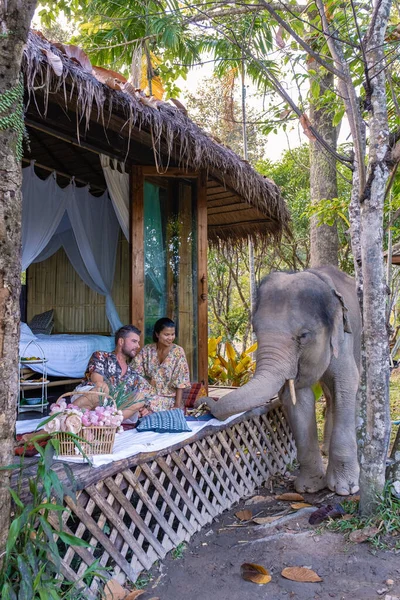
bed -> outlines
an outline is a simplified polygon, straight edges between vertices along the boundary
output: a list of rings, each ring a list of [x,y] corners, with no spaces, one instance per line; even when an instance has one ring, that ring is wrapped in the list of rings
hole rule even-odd
[[[39,334],[35,335],[25,323],[21,323],[21,331],[19,349],[21,357],[38,356],[40,359],[43,355],[47,360],[47,374],[51,376],[59,377],[82,378],[86,369],[89,359],[93,352],[100,350],[107,351],[112,351],[115,346],[114,337],[91,334],[81,334],[77,335],[69,334],[55,334],[49,335]],[[28,366],[33,370],[39,373],[44,372],[41,364],[33,364]]]

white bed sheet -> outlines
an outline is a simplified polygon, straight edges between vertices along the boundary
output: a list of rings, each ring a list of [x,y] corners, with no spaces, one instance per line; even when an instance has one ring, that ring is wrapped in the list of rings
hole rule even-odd
[[[69,334],[57,334],[51,335],[37,334],[32,344],[27,347],[32,340],[21,335],[20,344],[20,356],[42,356],[38,351],[37,345],[42,350],[44,357],[48,360],[47,365],[47,374],[53,376],[60,377],[83,378],[89,359],[93,352],[101,350],[110,352],[114,349],[115,344],[113,335],[112,337],[90,334],[75,335]],[[39,373],[43,372],[42,365],[28,365],[35,371]]]

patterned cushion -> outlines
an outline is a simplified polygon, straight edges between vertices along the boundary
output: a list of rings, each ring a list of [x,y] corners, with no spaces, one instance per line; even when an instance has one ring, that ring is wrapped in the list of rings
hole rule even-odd
[[[184,407],[190,409],[194,407],[194,404],[199,397],[207,396],[206,389],[203,383],[193,383],[190,388],[183,389],[183,403]]]
[[[43,334],[50,335],[53,329],[54,325],[53,317],[54,313],[53,308],[51,310],[35,315],[29,323],[30,328],[34,334]]]
[[[137,431],[153,431],[161,433],[167,433],[190,432],[191,430],[188,426],[185,419],[183,409],[172,409],[170,410],[160,411],[149,415],[141,419],[137,427]]]

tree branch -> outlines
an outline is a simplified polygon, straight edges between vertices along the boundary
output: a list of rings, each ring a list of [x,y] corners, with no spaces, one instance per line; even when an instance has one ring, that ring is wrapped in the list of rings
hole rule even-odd
[[[322,66],[330,72],[340,79],[346,79],[347,75],[343,71],[336,68],[321,58],[320,54],[316,52],[304,41],[272,7],[266,0],[260,0],[264,7],[270,14],[296,41],[300,46]]]
[[[317,7],[319,12],[326,40],[333,59],[337,65],[346,76],[338,81],[338,85],[344,101],[355,150],[355,158],[358,164],[359,193],[360,199],[364,192],[366,181],[363,146],[362,141],[363,139],[361,129],[362,118],[361,117],[359,104],[352,81],[349,67],[344,57],[342,48],[338,42],[332,38],[327,18],[325,12],[325,7],[322,0],[316,0]]]

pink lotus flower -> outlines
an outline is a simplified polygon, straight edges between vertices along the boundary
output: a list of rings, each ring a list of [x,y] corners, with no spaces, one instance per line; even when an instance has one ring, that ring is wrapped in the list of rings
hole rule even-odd
[[[91,425],[90,417],[85,414],[84,414],[82,418],[82,425],[86,427],[87,427]]]

